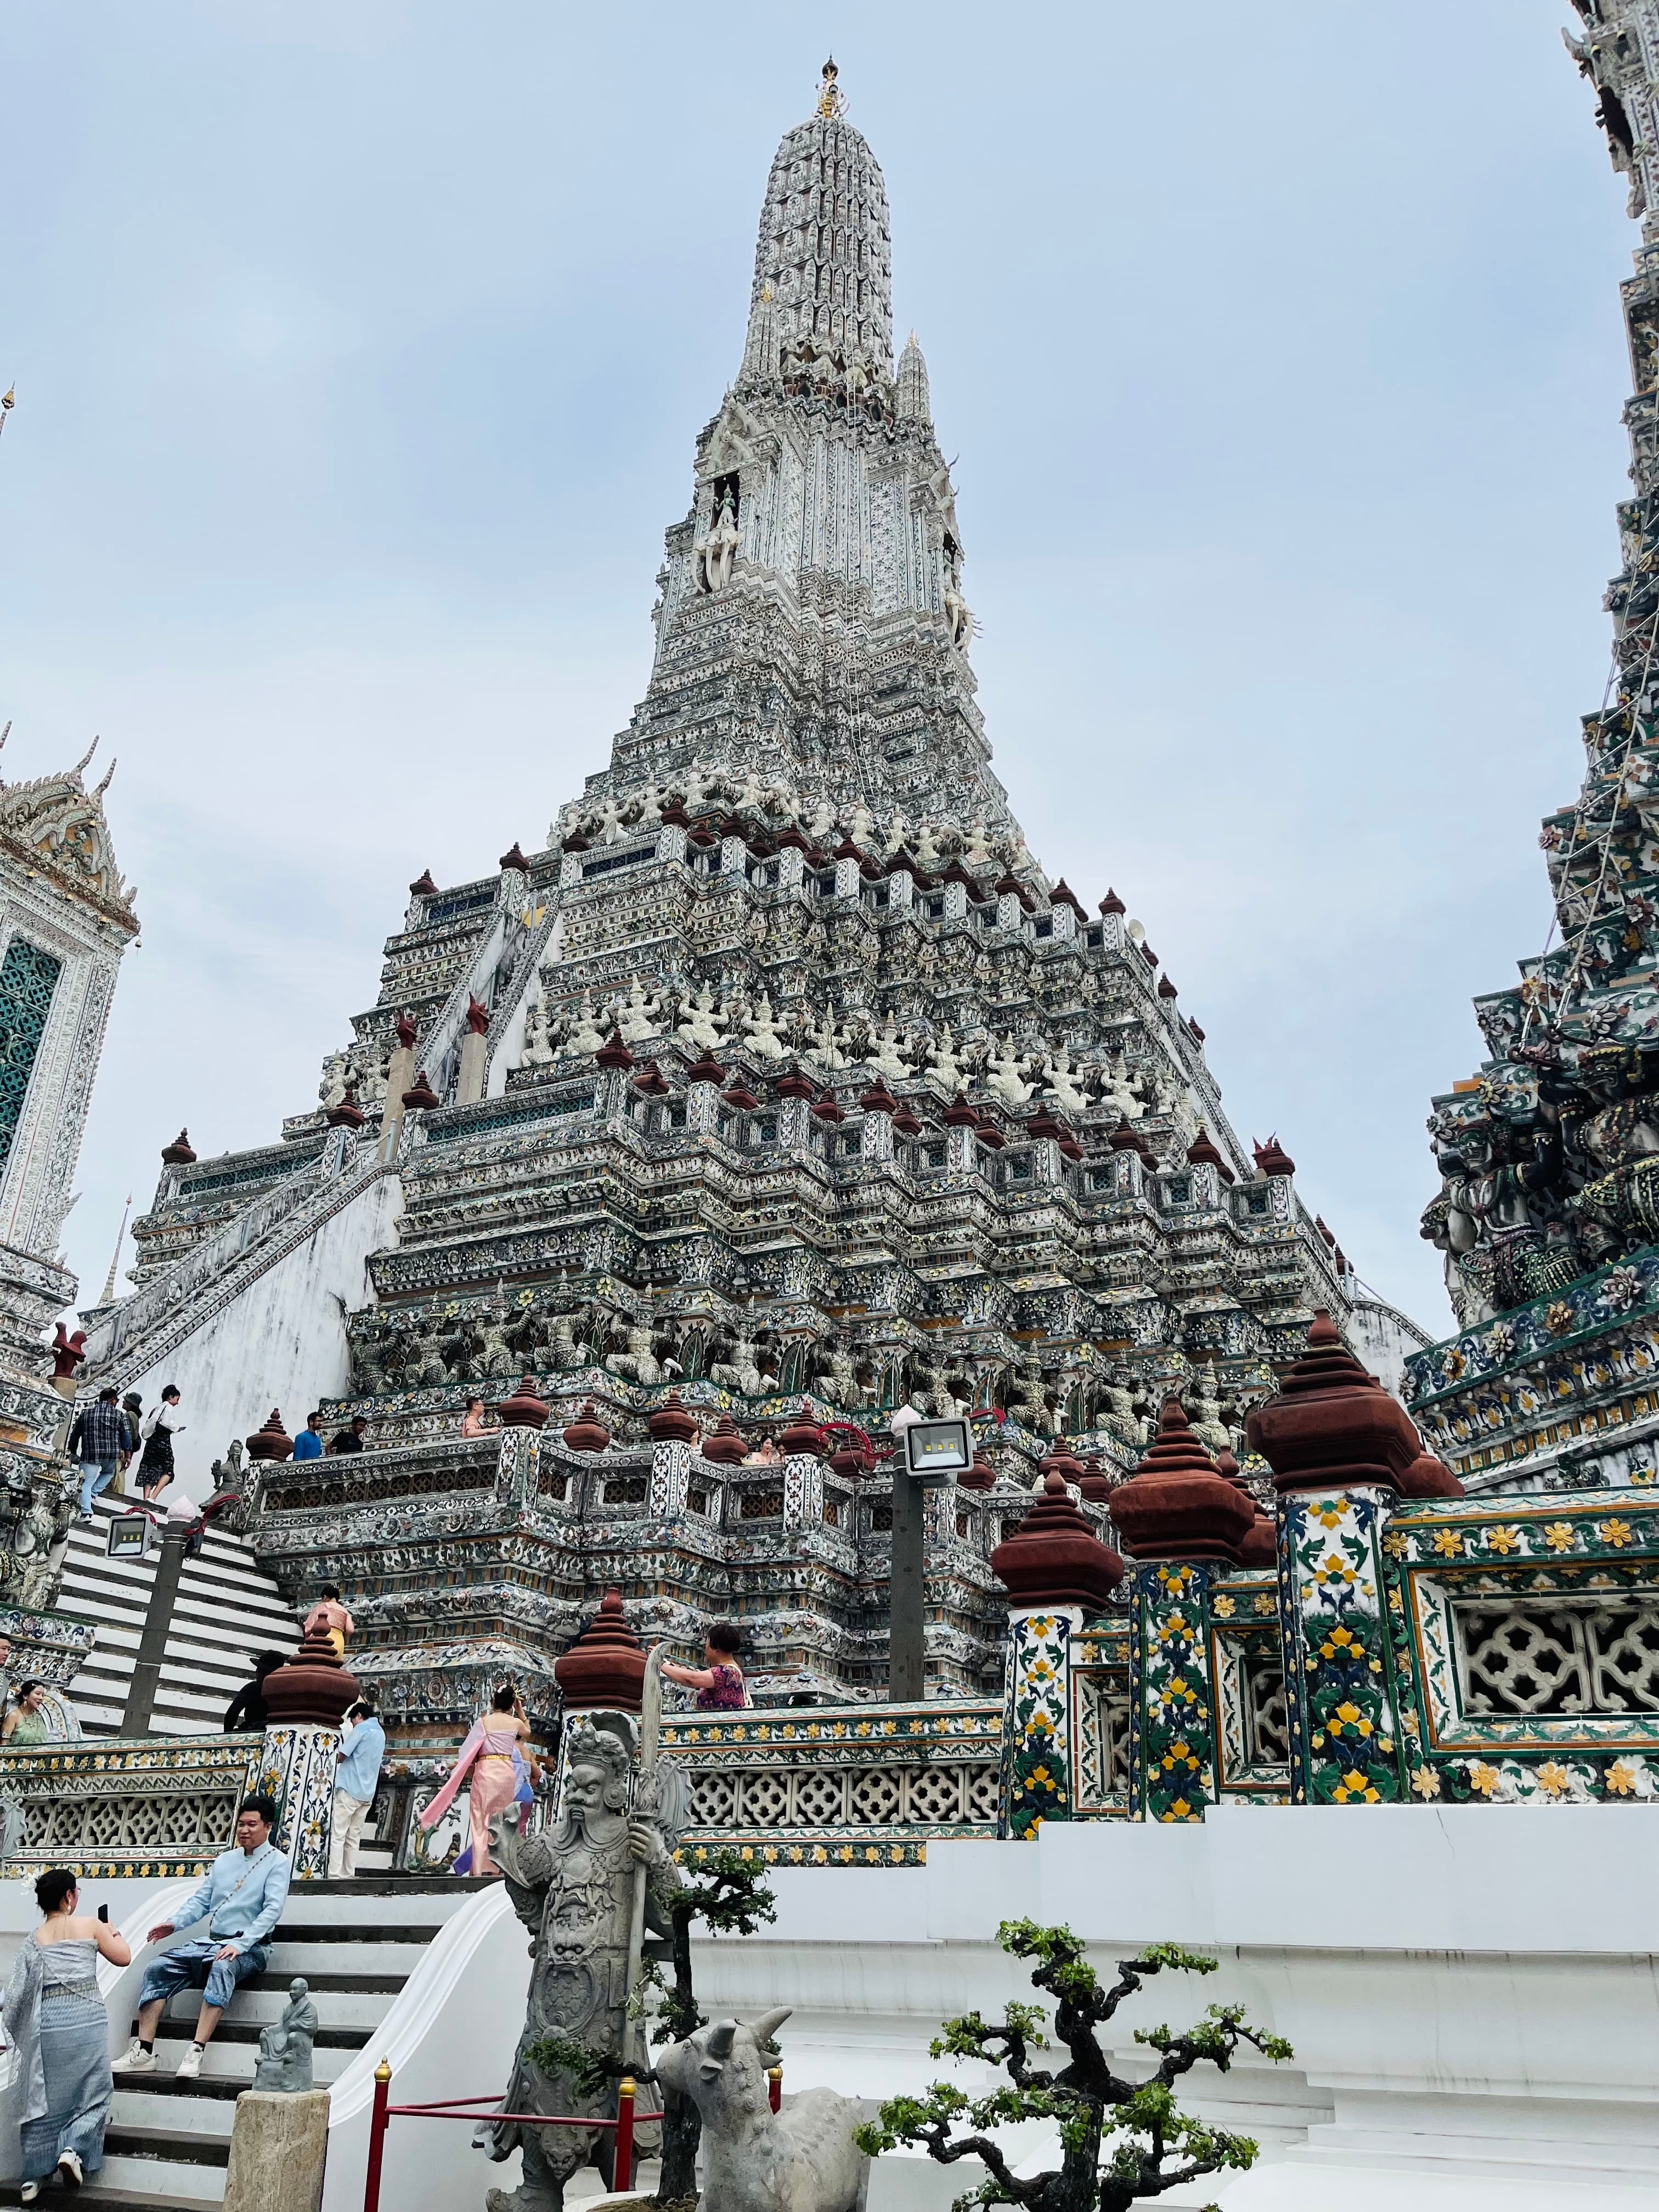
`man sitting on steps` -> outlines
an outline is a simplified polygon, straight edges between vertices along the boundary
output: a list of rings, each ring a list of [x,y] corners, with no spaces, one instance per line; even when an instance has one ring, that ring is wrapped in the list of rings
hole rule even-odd
[[[157,1942],[206,1917],[208,1937],[164,1953],[148,1965],[141,1987],[137,2033],[126,2054],[114,2063],[114,2074],[126,2075],[155,2071],[155,2039],[170,1996],[186,1986],[204,1989],[194,2041],[179,2063],[176,2076],[187,2080],[200,2075],[205,2049],[237,1984],[264,1970],[270,1938],[280,1918],[289,1888],[290,1863],[269,1839],[277,1813],[270,1798],[253,1795],[242,1802],[236,1824],[236,1846],[219,1855],[207,1876],[180,1909],[178,1921],[162,1923],[149,1930],[149,1942]]]

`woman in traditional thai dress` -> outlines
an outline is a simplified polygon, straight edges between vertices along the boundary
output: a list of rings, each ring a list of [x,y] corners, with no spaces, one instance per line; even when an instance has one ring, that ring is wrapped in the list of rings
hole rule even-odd
[[[716,1623],[707,1632],[705,1644],[706,1666],[701,1669],[687,1668],[673,1662],[665,1662],[660,1671],[664,1678],[697,1691],[695,1702],[697,1711],[741,1710],[748,1705],[747,1686],[737,1656],[741,1648],[741,1632],[732,1623]]]
[[[0,1741],[15,1748],[30,1747],[54,1739],[50,1717],[44,1708],[44,1686],[35,1681],[27,1681],[19,1686],[14,1706],[0,1725]]]
[[[34,1887],[44,1923],[21,1948],[3,1999],[5,2034],[21,2058],[25,2090],[21,2138],[21,2203],[37,2201],[43,2181],[53,2176],[74,2187],[100,2171],[113,2084],[108,2054],[108,2019],[95,1979],[100,1956],[118,1967],[131,1964],[131,1950],[123,1937],[101,1919],[78,1917],[79,1890],[74,1873],[58,1869],[40,1875]]]
[[[435,1797],[418,1815],[420,1825],[429,1831],[450,1808],[464,1783],[469,1783],[470,1851],[457,1862],[457,1872],[465,1863],[473,1875],[493,1875],[499,1872],[489,1856],[489,1820],[516,1801],[524,1760],[519,1747],[531,1739],[531,1727],[511,1683],[500,1685],[494,1694],[491,1711],[474,1725],[462,1746],[454,1769]]]

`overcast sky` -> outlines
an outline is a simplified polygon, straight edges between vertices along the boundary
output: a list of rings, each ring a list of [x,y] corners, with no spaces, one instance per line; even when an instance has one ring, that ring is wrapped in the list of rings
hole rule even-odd
[[[1579,786],[1578,715],[1601,698],[1628,382],[1616,291],[1636,235],[1559,30],[1568,0],[1485,0],[1322,9],[989,6],[485,7],[9,1],[0,29],[0,376],[18,392],[0,449],[0,707],[12,780],[68,765],[97,732],[120,763],[107,806],[144,927],[124,968],[65,1240],[88,1300],[100,1291],[127,1190],[143,1205],[181,1122],[203,1155],[273,1139],[377,991],[380,947],[422,866],[445,884],[482,873],[515,838],[533,850],[644,690],[661,531],[687,509],[694,440],[739,362],[757,217],[775,141],[808,111],[826,49],[887,177],[898,329],[920,333],[966,539],[977,678],[999,767],[1036,853],[1092,903],[1115,884],[1200,1021],[1236,1127],[1288,1146],[1304,1191],[1373,1285],[1440,1334],[1451,1318],[1417,1217],[1436,1185],[1423,1129],[1430,1097],[1479,1063],[1470,994],[1504,985],[1550,922],[1537,822]]]

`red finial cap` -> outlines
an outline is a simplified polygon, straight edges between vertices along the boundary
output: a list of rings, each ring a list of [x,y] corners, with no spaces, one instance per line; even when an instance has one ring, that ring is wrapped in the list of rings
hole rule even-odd
[[[734,1466],[741,1464],[747,1455],[747,1445],[730,1414],[722,1414],[714,1434],[704,1440],[702,1456],[716,1463]]]
[[[328,1126],[361,1129],[367,1118],[357,1101],[354,1085],[348,1085],[340,1101],[326,1112],[325,1118]]]
[[[440,888],[434,879],[428,868],[424,870],[418,878],[410,883],[409,889],[411,895],[424,896],[434,896]]]
[[[1190,1428],[1180,1399],[1172,1395],[1164,1402],[1158,1436],[1133,1476],[1113,1492],[1109,1510],[1127,1547],[1137,1559],[1233,1560],[1237,1545],[1254,1521],[1254,1506],[1218,1470]]]
[[[1104,1604],[1122,1578],[1125,1565],[1116,1553],[1100,1542],[1067,1492],[1065,1479],[1057,1470],[1045,1476],[1042,1494],[1015,1530],[992,1552],[990,1565],[1009,1592],[1011,1608],[1076,1603],[1093,1612]]]
[[[500,857],[499,866],[503,872],[511,871],[527,873],[530,865],[516,839],[508,852]]]
[[[496,1408],[498,1419],[504,1426],[543,1429],[546,1425],[551,1413],[549,1406],[538,1395],[535,1377],[526,1375],[521,1378],[511,1396],[501,1402]]]
[[[1280,1146],[1275,1134],[1271,1135],[1265,1146],[1253,1145],[1253,1152],[1259,1174],[1267,1177],[1292,1176],[1295,1172],[1295,1163]]]
[[[615,1589],[606,1591],[595,1617],[554,1664],[554,1674],[569,1711],[613,1710],[635,1713],[640,1711],[646,1665],[645,1650],[626,1621],[621,1595]]]
[[[276,1462],[289,1460],[293,1449],[293,1440],[283,1430],[279,1410],[274,1408],[260,1431],[245,1439],[248,1456],[252,1460]]]
[[[401,1102],[405,1109],[427,1109],[437,1108],[441,1103],[432,1087],[425,1070],[417,1073],[414,1084],[403,1095]]]
[[[596,1065],[603,1068],[628,1070],[635,1065],[635,1057],[621,1038],[619,1027],[613,1027],[609,1038],[594,1055]]]
[[[1208,1137],[1206,1128],[1200,1125],[1196,1139],[1188,1150],[1186,1157],[1189,1164],[1211,1165],[1216,1168],[1223,1180],[1231,1185],[1235,1180],[1234,1173],[1223,1155]]]
[[[1344,1346],[1328,1311],[1320,1309],[1310,1330],[1307,1350],[1284,1376],[1279,1392],[1249,1413],[1246,1427],[1249,1446],[1268,1459],[1279,1492],[1305,1492],[1379,1484],[1396,1489],[1423,1453],[1421,1439],[1406,1411]]]
[[[562,1431],[562,1440],[568,1449],[586,1454],[602,1453],[610,1446],[611,1433],[599,1419],[592,1401],[585,1402],[576,1420],[568,1425]]]
[[[695,1417],[684,1407],[678,1391],[671,1391],[664,1405],[647,1417],[647,1433],[653,1443],[663,1442],[690,1443],[698,1431]]]
[[[1125,904],[1112,888],[1109,887],[1108,894],[1099,902],[1098,910],[1103,916],[1108,916],[1124,914],[1127,910]]]
[[[168,1165],[183,1165],[194,1164],[198,1157],[189,1143],[187,1129],[181,1128],[178,1137],[168,1146],[162,1148],[161,1157],[163,1163]]]

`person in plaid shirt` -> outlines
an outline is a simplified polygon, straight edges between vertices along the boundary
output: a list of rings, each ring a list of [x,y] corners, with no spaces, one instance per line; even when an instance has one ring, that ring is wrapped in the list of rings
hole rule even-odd
[[[115,1479],[122,1455],[128,1448],[128,1431],[114,1387],[101,1389],[96,1404],[81,1408],[70,1433],[68,1448],[71,1456],[78,1459],[83,1469],[80,1496],[80,1517],[84,1521],[92,1518],[92,1500]]]

